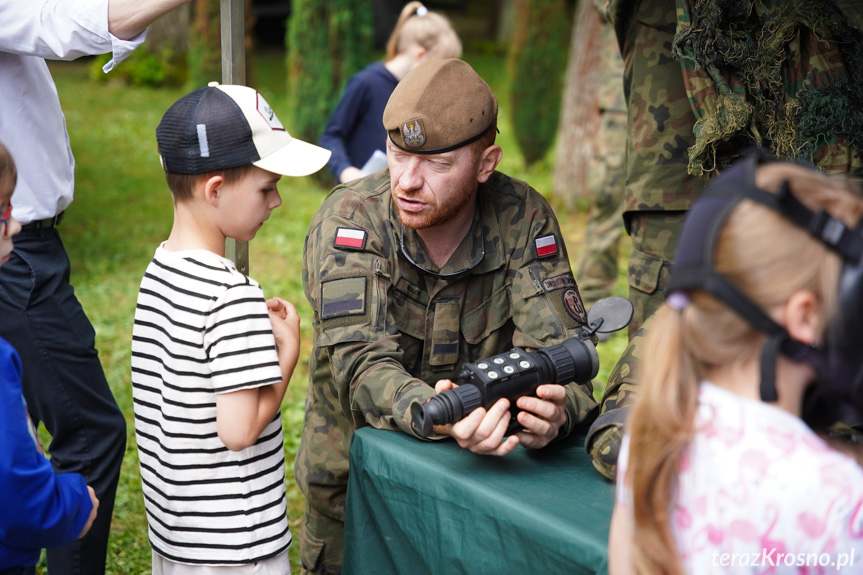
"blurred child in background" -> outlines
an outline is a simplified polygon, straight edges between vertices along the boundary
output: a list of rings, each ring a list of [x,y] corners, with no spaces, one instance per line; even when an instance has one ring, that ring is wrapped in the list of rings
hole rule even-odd
[[[328,167],[339,184],[362,177],[385,166],[385,152],[386,132],[382,123],[383,111],[394,88],[404,76],[421,62],[435,58],[459,58],[462,51],[461,42],[445,16],[430,11],[420,2],[414,1],[404,7],[387,44],[385,61],[373,63],[357,73],[349,80],[344,93],[319,140],[319,145],[333,152]]]

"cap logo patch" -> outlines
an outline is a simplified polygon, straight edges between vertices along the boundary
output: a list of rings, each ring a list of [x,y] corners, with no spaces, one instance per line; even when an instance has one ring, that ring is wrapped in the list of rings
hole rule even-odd
[[[552,234],[544,236],[535,239],[535,244],[536,254],[538,258],[550,257],[558,254],[558,250],[555,236]]]
[[[275,114],[275,113],[260,93],[257,93],[257,109],[270,127],[274,130],[280,130],[284,131],[285,129]]]
[[[361,229],[344,228],[340,227],[337,230],[334,245],[338,248],[356,250],[363,250],[366,242],[366,232]]]
[[[402,127],[402,133],[404,138],[405,146],[410,147],[421,147],[426,141],[423,124],[421,119],[414,119],[404,123]]]
[[[569,315],[582,324],[587,324],[587,315],[577,289],[569,288],[564,291],[563,296],[564,307]]]

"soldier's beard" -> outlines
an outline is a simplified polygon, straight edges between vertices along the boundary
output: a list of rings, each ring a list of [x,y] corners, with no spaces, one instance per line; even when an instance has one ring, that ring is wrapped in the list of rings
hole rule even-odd
[[[451,195],[452,200],[441,205],[437,204],[436,198],[426,198],[419,195],[406,193],[397,188],[393,194],[411,199],[415,198],[426,202],[425,208],[420,212],[404,212],[396,199],[396,205],[398,218],[405,227],[416,230],[421,230],[444,224],[450,221],[469,207],[473,196],[471,186],[464,186],[464,189],[457,193]]]

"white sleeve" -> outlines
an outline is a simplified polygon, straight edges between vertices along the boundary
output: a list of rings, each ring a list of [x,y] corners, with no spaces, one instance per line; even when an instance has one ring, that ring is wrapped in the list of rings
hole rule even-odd
[[[217,394],[275,384],[282,380],[282,373],[279,364],[272,327],[262,290],[257,284],[229,286],[217,300],[208,314],[204,335],[204,343],[211,369],[211,380],[213,392]]]
[[[85,55],[112,53],[113,58],[105,67],[106,73],[144,41],[146,31],[125,42],[111,35],[108,29],[108,0],[0,0],[0,51],[12,54],[40,57],[51,60],[72,60]]]

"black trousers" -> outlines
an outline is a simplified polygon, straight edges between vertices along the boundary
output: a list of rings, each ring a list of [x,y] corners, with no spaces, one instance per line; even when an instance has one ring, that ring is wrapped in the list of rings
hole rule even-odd
[[[56,228],[44,228],[20,233],[14,238],[15,247],[9,261],[0,268],[0,335],[16,348],[23,362],[23,392],[34,422],[42,422],[53,438],[49,448],[52,463],[57,473],[74,472],[82,474],[95,491],[100,501],[98,516],[86,537],[69,545],[47,550],[48,569],[51,575],[100,575],[104,573],[108,539],[115,495],[125,448],[126,432],[125,420],[111,392],[95,348],[95,332],[69,284],[70,264]]]
[[[35,566],[31,566],[29,567],[11,567],[13,568],[0,569],[0,575],[35,575]]]

